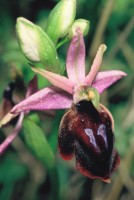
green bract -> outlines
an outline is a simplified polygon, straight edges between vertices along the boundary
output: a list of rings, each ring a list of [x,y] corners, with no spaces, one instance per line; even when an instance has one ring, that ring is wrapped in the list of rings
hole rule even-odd
[[[49,16],[46,28],[46,33],[48,34],[55,44],[57,43],[58,39],[63,37],[67,34],[69,29],[73,22],[75,18],[76,10],[76,0],[63,0],[57,4],[51,12]]]
[[[28,20],[24,18],[21,17],[17,19],[17,23],[16,28],[18,39],[19,44],[24,55],[32,62],[42,62],[46,69],[54,72],[58,72],[60,71],[59,66],[59,61],[56,49],[53,43],[47,34],[38,26],[34,24]]]
[[[90,25],[90,22],[87,20],[82,19],[78,19],[77,21],[76,19],[69,30],[68,37],[67,35],[68,39],[72,39],[76,33],[76,31],[79,27],[82,33],[84,37],[85,36],[88,34],[88,33]]]

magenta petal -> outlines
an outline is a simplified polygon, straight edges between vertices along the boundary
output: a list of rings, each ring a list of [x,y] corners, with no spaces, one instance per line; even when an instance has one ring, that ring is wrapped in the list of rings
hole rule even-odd
[[[109,70],[111,71],[107,71],[99,72],[93,82],[92,86],[97,89],[100,94],[106,89],[114,83],[123,77],[127,75],[127,74],[121,71],[117,70]]]
[[[31,69],[35,72],[43,76],[48,80],[55,86],[66,91],[66,92],[70,92],[68,93],[73,94],[74,86],[73,82],[66,77],[62,76],[58,74],[53,73],[46,70],[40,68],[32,67]]]
[[[13,131],[5,140],[0,146],[0,155],[2,155],[7,148],[13,141],[17,136],[20,131],[22,127],[22,122],[24,117],[24,113],[21,113],[18,120],[17,124]]]
[[[99,47],[96,55],[92,65],[91,68],[90,72],[89,73],[86,77],[85,79],[85,83],[88,85],[92,85],[92,83],[101,65],[104,52],[105,52],[107,47],[106,46],[105,44],[101,44]]]
[[[81,84],[84,83],[85,75],[85,46],[83,36],[80,30],[78,29],[76,33],[76,34],[72,40],[70,45],[69,48],[67,56],[66,66],[67,72],[69,79],[75,83]]]
[[[70,107],[72,102],[72,96],[69,94],[65,92],[60,90],[57,88],[53,86],[41,90],[35,93],[28,98],[24,100],[15,106],[13,108],[10,112],[14,114],[19,113],[23,111],[34,110],[40,110],[57,109],[65,109]]]

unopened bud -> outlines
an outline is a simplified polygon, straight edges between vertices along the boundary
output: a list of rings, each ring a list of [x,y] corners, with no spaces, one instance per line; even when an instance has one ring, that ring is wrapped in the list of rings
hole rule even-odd
[[[73,22],[75,18],[76,10],[76,0],[60,0],[62,1],[58,3],[51,12],[49,16],[46,28],[46,33],[48,34],[55,44],[57,43],[58,39],[63,37],[67,34],[69,29]]]
[[[21,49],[24,55],[32,62],[42,62],[46,69],[51,71],[56,72],[61,71],[57,68],[59,68],[59,61],[55,46],[47,34],[38,26],[34,24],[28,20],[24,18],[21,17],[17,19],[16,32],[17,30],[18,41]]]
[[[75,20],[70,29],[68,34],[68,38],[71,39],[73,38],[76,33],[76,31],[79,27],[81,31],[84,37],[85,36],[87,35],[89,31],[90,23],[88,20],[80,19],[76,20]]]

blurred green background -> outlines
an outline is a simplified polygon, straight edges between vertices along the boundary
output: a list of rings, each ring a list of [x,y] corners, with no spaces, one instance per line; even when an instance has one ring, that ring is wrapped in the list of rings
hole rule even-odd
[[[56,165],[58,169],[61,200],[71,199],[72,200],[134,200],[134,86],[134,10],[134,0],[77,0],[77,14],[76,18],[83,18],[90,21],[90,30],[85,39],[87,60],[86,58],[87,70],[88,70],[98,47],[102,43],[106,43],[107,47],[107,51],[104,56],[101,70],[117,69],[124,71],[129,75],[108,89],[101,97],[101,102],[108,107],[115,119],[115,136],[116,140],[115,145],[118,150],[121,157],[121,163],[117,171],[112,175],[111,184],[106,184],[98,180],[91,180],[82,176],[76,169],[74,160],[66,162],[61,159],[57,150],[57,137],[60,120],[64,112],[60,111],[56,112],[52,111],[48,112],[34,112],[30,115],[31,119],[42,128],[43,132],[46,136],[53,151],[56,156]],[[12,80],[12,76],[13,70],[18,70],[21,74],[26,86],[29,80],[33,77],[33,73],[28,66],[28,62],[21,52],[16,37],[15,30],[16,18],[22,16],[28,19],[44,28],[46,23],[47,18],[51,10],[59,0],[0,0],[0,82],[1,88],[0,92],[1,104],[4,89]],[[50,198],[48,196],[51,191],[51,185],[47,171],[28,149],[25,143],[23,129],[19,136],[0,159],[0,200],[46,200]],[[68,44],[66,44],[58,50],[60,57],[61,63],[65,63],[65,59],[67,51]],[[0,140],[2,142],[6,135],[11,132],[12,126],[0,129]],[[49,84],[49,83],[39,76],[39,87],[41,88]]]

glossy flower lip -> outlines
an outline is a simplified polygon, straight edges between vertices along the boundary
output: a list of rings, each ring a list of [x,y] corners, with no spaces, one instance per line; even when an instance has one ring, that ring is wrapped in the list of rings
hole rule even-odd
[[[103,105],[101,111],[102,112],[98,112],[90,101],[82,101],[77,104],[73,104],[69,110],[63,117],[60,125],[58,141],[58,145],[60,153],[63,159],[70,160],[74,155],[76,158],[76,165],[79,171],[84,175],[90,178],[99,178],[106,182],[110,182],[110,178],[111,174],[117,167],[119,165],[120,159],[116,149],[113,147],[114,143],[114,136],[112,128],[112,122],[109,114],[105,110]]]

